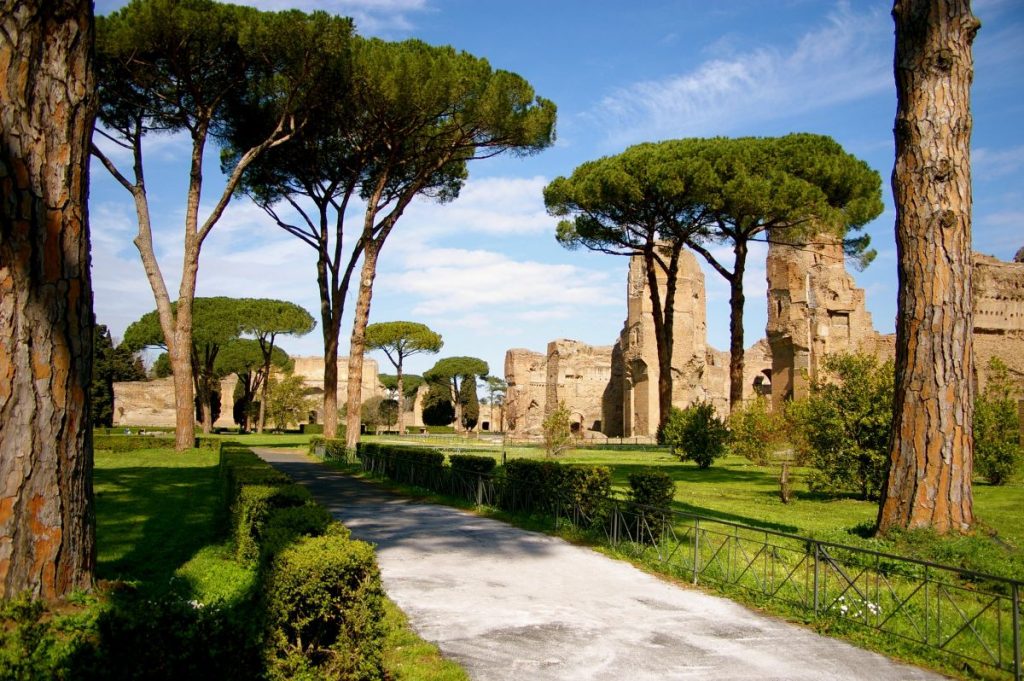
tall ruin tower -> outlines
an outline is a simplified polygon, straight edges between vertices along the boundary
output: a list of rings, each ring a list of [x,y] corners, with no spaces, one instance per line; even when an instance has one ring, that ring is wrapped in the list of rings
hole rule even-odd
[[[847,271],[841,242],[831,235],[819,235],[807,246],[770,245],[767,258],[768,306],[767,338],[771,348],[772,360],[772,399],[774,408],[781,408],[784,400],[805,398],[826,354],[860,350],[877,339],[870,314],[865,308],[865,294]]]
[[[639,255],[630,258],[627,286],[627,318],[612,360],[620,363],[623,377],[622,406],[622,434],[627,437],[653,435],[657,429],[659,413],[658,402],[659,366],[652,308],[644,261]],[[721,392],[712,388],[711,384],[725,380],[721,354],[707,346],[706,304],[704,275],[694,255],[687,250],[680,254],[676,288],[672,358],[673,378],[673,404],[686,406],[697,400],[717,398],[716,404],[724,413],[728,412],[727,401],[722,404]],[[666,289],[667,274],[660,271],[656,277],[663,301]]]

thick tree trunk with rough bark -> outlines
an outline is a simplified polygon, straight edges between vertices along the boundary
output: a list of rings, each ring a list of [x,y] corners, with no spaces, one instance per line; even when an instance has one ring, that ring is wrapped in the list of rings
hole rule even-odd
[[[0,23],[0,215],[0,598],[10,599],[23,594],[53,599],[92,586],[95,557],[92,481],[92,446],[87,398],[91,379],[93,322],[86,204],[88,155],[94,112],[92,2],[80,0],[4,0]]]
[[[366,243],[363,254],[363,263],[355,309],[348,362],[347,404],[346,423],[346,447],[351,450],[355,448],[360,436],[361,410],[362,396],[361,392],[366,330],[368,323],[378,255],[378,244],[371,240]]]
[[[967,0],[896,0],[893,11],[896,27],[895,71],[898,105],[895,127],[896,161],[892,181],[895,201],[899,276],[894,414],[888,481],[881,500],[878,522],[881,533],[893,527],[930,527],[940,532],[965,531],[973,524],[971,477],[973,454],[972,312],[970,135],[972,126],[969,93],[973,72],[971,46],[979,25]]]

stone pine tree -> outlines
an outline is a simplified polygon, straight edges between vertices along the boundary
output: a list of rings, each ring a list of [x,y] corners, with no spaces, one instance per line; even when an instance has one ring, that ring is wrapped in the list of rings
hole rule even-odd
[[[583,163],[568,178],[558,177],[544,189],[544,198],[548,213],[562,218],[556,232],[557,241],[569,250],[582,246],[601,253],[643,257],[652,313],[658,362],[659,430],[666,423],[672,403],[672,358],[675,300],[680,255],[686,241],[692,234],[705,233],[712,228],[698,180],[703,167],[688,163],[700,139],[635,145],[619,155]],[[659,272],[667,276],[664,296],[658,284]]]
[[[880,174],[846,152],[830,137],[808,134],[793,134],[778,138],[721,138],[702,140],[689,162],[703,167],[698,183],[713,226],[710,232],[692,234],[686,245],[701,255],[730,285],[730,408],[735,410],[742,404],[744,383],[744,279],[751,242],[758,241],[798,244],[823,233],[843,241],[846,252],[865,264],[873,258],[867,235],[850,236],[851,231],[860,229],[883,211]],[[712,244],[725,244],[732,253],[732,267],[715,254]]]
[[[428,371],[424,375],[424,379],[433,384],[442,384],[447,386],[450,400],[454,408],[454,417],[456,430],[464,428],[463,417],[463,405],[461,397],[461,389],[464,382],[471,381],[475,384],[476,377],[487,375],[489,370],[487,363],[479,358],[461,356],[441,359]]]
[[[879,508],[878,525],[881,533],[893,528],[930,527],[941,533],[966,531],[973,523],[972,487],[973,445],[972,421],[974,400],[971,220],[972,202],[969,148],[971,132],[970,87],[973,76],[972,44],[980,24],[971,11],[969,0],[896,0],[893,10],[896,32],[894,69],[897,89],[897,111],[895,125],[896,161],[892,177],[895,204],[899,283],[897,315],[896,380],[889,475]]]
[[[257,420],[257,432],[262,433],[265,425],[267,403],[269,384],[267,380],[274,362],[276,338],[280,335],[303,336],[311,332],[316,324],[309,312],[299,305],[287,301],[270,299],[243,299],[240,314],[243,334],[252,336],[258,344],[263,361],[261,369],[254,376],[254,380],[261,391],[260,408]]]
[[[96,53],[100,106],[97,133],[129,156],[131,162],[119,167],[116,157],[94,144],[92,152],[133,199],[138,227],[134,241],[153,292],[166,347],[173,369],[176,410],[176,449],[192,447],[194,422],[191,359],[192,316],[201,248],[227,206],[246,168],[265,151],[287,141],[305,121],[330,62],[323,56],[348,39],[351,22],[322,13],[308,15],[295,11],[275,13],[205,0],[133,0],[126,7],[98,20]],[[150,206],[145,177],[144,142],[151,134],[186,134],[191,145],[187,187],[184,204],[182,271],[175,308],[154,249]],[[200,216],[204,188],[203,163],[208,143],[221,141],[227,133],[258,113],[272,122],[263,135],[234,155],[221,191],[206,216]]]
[[[371,324],[366,328],[366,346],[368,350],[382,350],[396,370],[395,390],[398,407],[397,429],[399,433],[404,433],[404,405],[405,391],[403,367],[405,359],[412,355],[424,353],[435,354],[439,352],[443,345],[442,337],[424,324],[405,321],[396,321]]]
[[[359,437],[359,399],[361,395],[365,338],[378,259],[385,242],[409,203],[419,195],[445,202],[456,197],[468,174],[467,161],[492,157],[505,153],[522,156],[539,152],[553,143],[556,109],[552,101],[537,96],[528,81],[511,72],[492,69],[487,61],[449,47],[434,47],[418,41],[395,43],[372,40],[357,42],[355,67],[370,85],[368,100],[375,103],[374,111],[385,115],[375,142],[387,152],[375,156],[361,191],[367,201],[359,239],[363,252],[350,339],[348,374],[347,448],[354,449]]]
[[[198,410],[201,415],[202,428],[205,433],[211,432],[214,418],[211,401],[215,393],[219,394],[216,364],[220,349],[240,336],[243,330],[242,315],[245,309],[244,300],[222,297],[194,298],[192,316],[194,322],[191,334],[189,372],[187,378],[193,386],[193,410]],[[145,348],[166,348],[166,337],[163,331],[159,310],[153,310],[129,325],[125,332],[124,345],[135,351]],[[172,360],[170,367],[176,385],[178,381],[177,369]],[[172,303],[171,312],[176,312],[178,304]]]
[[[94,113],[92,3],[87,0],[5,0],[0,18],[0,179],[3,199],[0,209],[0,510],[0,598],[11,600],[22,594],[55,599],[92,586],[95,557],[92,481],[93,458],[88,397],[91,375],[93,322],[86,205],[88,153]]]

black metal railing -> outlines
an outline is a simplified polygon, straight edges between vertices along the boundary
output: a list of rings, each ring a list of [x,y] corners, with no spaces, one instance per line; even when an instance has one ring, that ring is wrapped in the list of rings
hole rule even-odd
[[[479,504],[514,512],[538,513],[550,517],[554,530],[567,523],[631,557],[661,564],[666,572],[697,584],[709,584],[724,592],[742,590],[757,601],[778,601],[818,619],[829,618],[870,628],[971,663],[1004,672],[1016,681],[1022,681],[1022,582],[929,562],[679,511],[644,506],[616,497],[578,497],[574,500],[542,498],[537,489],[500,475],[463,471],[444,466],[427,466],[400,456],[362,453],[363,470]]]

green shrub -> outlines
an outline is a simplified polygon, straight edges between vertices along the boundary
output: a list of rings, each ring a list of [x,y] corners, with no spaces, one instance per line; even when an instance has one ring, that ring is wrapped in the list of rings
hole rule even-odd
[[[312,502],[309,493],[305,488],[295,484],[243,484],[239,490],[232,510],[233,528],[237,557],[244,562],[251,562],[259,557],[263,531],[272,511],[278,509],[303,506]]]
[[[634,535],[642,541],[658,541],[664,529],[670,522],[671,514],[670,509],[675,493],[675,483],[671,476],[663,471],[648,470],[631,473],[628,477],[630,488],[630,500],[635,504],[633,511],[636,515],[637,531]]]
[[[773,453],[787,441],[784,414],[772,411],[766,398],[760,396],[743,404],[729,416],[728,423],[730,433],[729,446],[732,453],[742,456],[759,465],[767,465]]]
[[[323,424],[307,423],[305,424],[300,424],[300,433],[307,434],[322,434],[324,430]]]
[[[106,435],[100,435],[94,434],[93,441],[94,449],[102,449],[120,452],[157,448],[168,448],[173,449],[175,445],[175,438],[171,436],[129,435],[122,434]]]
[[[706,401],[699,401],[682,410],[673,407],[666,423],[660,434],[661,441],[669,446],[671,452],[682,460],[692,460],[702,469],[708,468],[714,460],[724,455],[729,432],[725,423],[717,414],[713,405]]]
[[[557,456],[572,448],[574,442],[570,413],[564,402],[559,402],[554,410],[547,415],[542,423],[542,429],[545,452],[549,456]]]
[[[489,456],[483,456],[463,454],[450,454],[448,458],[452,469],[457,470],[480,474],[487,474],[493,471],[497,463],[495,459]]]
[[[384,595],[372,546],[366,543],[329,535],[304,539],[281,551],[273,560],[267,573],[264,592],[270,639],[274,650],[269,660],[270,677],[274,679],[316,679],[366,681],[383,678],[382,659],[384,628],[382,623]]]
[[[321,436],[312,436],[309,442],[309,453],[317,456],[321,456],[320,452],[322,451],[322,457],[326,459],[344,459],[346,456],[346,442],[344,438],[325,438]]]
[[[219,438],[206,436],[200,436],[196,438],[196,448],[198,449],[220,453],[223,441]]]
[[[1002,485],[1014,477],[1020,465],[1022,454],[1020,442],[1020,419],[1017,402],[1020,390],[1011,379],[1007,365],[994,356],[989,363],[990,376],[984,391],[976,398],[973,424],[974,430],[974,463],[976,471],[992,485]]]
[[[575,508],[587,519],[596,520],[602,518],[611,489],[611,470],[606,466],[563,465],[553,461],[542,461],[526,459],[512,459],[503,467],[508,484],[500,502],[506,510],[534,509],[553,513],[558,507],[564,511]]]
[[[325,508],[314,502],[304,505],[272,509],[262,527],[259,550],[264,561],[269,559],[291,544],[304,537],[320,536],[329,533],[348,538],[350,533],[344,526],[336,522]]]
[[[808,478],[810,489],[817,491],[857,491],[863,500],[877,499],[888,470],[888,445],[891,429],[894,383],[892,362],[880,364],[875,356],[863,354],[840,354],[827,356],[822,365],[822,376],[811,384],[811,394],[806,400],[789,403],[787,409],[800,459],[815,469]]]

